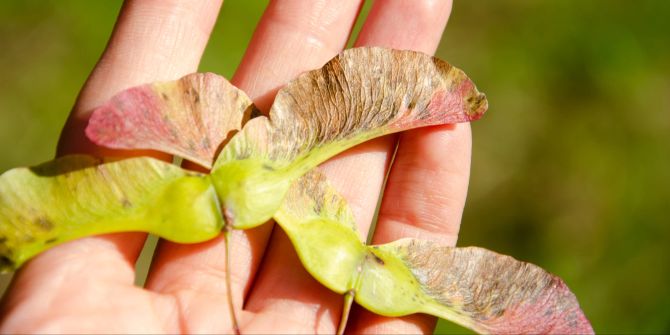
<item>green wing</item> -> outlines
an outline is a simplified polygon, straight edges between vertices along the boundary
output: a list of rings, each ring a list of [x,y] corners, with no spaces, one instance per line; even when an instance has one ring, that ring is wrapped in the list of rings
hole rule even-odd
[[[593,333],[591,326],[581,310],[575,297],[561,279],[536,266],[480,248],[458,248],[443,246],[433,242],[410,239],[400,240],[386,245],[364,246],[355,230],[354,219],[345,201],[326,181],[317,169],[299,179],[288,191],[284,202],[274,217],[290,238],[304,266],[310,274],[327,287],[338,293],[352,292],[357,303],[375,313],[387,316],[401,316],[416,313],[426,313],[449,320],[482,333]]]
[[[229,221],[235,228],[249,228],[263,223],[275,213],[292,182],[308,171],[329,158],[353,146],[379,136],[418,127],[475,120],[485,112],[487,105],[484,95],[478,92],[471,80],[460,70],[443,61],[418,52],[373,48],[348,49],[333,59],[320,69],[303,74],[280,90],[270,111],[270,118],[260,117],[253,119],[226,145],[216,161],[212,175]]]
[[[0,248],[1,266],[4,271],[18,267],[29,258],[50,247],[63,242],[90,235],[126,231],[139,231],[150,232],[175,242],[188,243],[203,241],[214,237],[221,232],[222,221],[215,192],[208,176],[192,173],[170,164],[150,158],[138,158],[109,162],[103,162],[88,156],[67,156],[35,167],[13,169],[0,176]]]
[[[325,177],[318,169],[314,169],[296,181],[287,194],[284,202],[274,216],[276,221],[286,233],[291,240],[297,253],[306,269],[310,273],[328,288],[338,293],[344,293],[352,287],[351,278],[366,252],[366,248],[360,240],[357,232],[353,215],[345,201],[332,187],[327,181]]]

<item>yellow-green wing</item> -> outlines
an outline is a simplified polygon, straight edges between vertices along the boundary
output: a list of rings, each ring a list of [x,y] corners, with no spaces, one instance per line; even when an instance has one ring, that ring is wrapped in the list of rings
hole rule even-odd
[[[354,218],[347,203],[327,181],[324,174],[317,169],[312,170],[297,180],[289,190],[281,207],[274,215],[276,221],[286,233],[291,240],[298,255],[306,270],[324,285],[337,293],[344,293],[352,287],[352,275],[360,264],[362,259],[366,253],[366,248],[361,241],[357,232]]]
[[[301,75],[279,91],[270,112],[270,118],[260,117],[250,120],[238,134],[226,145],[217,159],[212,174],[228,220],[235,228],[248,228],[261,224],[270,218],[279,207],[292,181],[327,159],[355,145],[382,135],[418,127],[475,120],[483,114],[488,106],[485,96],[478,92],[472,81],[460,70],[443,61],[418,52],[373,48],[357,48],[344,51],[321,68]]]
[[[10,270],[18,267],[29,258],[54,245],[88,235],[127,231],[139,231],[150,232],[172,241],[184,243],[199,242],[215,237],[221,231],[222,221],[215,192],[208,176],[192,173],[170,164],[150,158],[136,158],[110,162],[106,162],[87,156],[67,156],[35,167],[13,169],[0,176],[0,267],[4,270]]]
[[[303,265],[314,278],[337,293],[352,292],[357,303],[375,313],[387,316],[401,316],[416,313],[426,313],[449,320],[482,333],[593,333],[591,326],[581,310],[575,297],[562,280],[537,266],[480,248],[458,248],[443,246],[433,242],[410,239],[400,240],[386,245],[364,246],[355,230],[354,220],[345,200],[330,186],[318,170],[313,170],[302,177],[291,186],[280,208],[273,217],[290,238]]]
[[[239,130],[249,117],[253,106],[246,94],[229,83],[224,77],[211,73],[193,73],[174,81],[152,83],[128,89],[117,94],[93,112],[86,130],[87,135],[95,144],[118,149],[150,149],[173,154],[197,163],[207,168],[211,168],[216,154],[223,141],[235,131]]]

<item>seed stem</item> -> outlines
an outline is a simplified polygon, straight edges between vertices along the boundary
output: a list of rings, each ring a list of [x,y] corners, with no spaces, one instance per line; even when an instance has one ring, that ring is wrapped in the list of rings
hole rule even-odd
[[[230,245],[232,240],[231,231],[230,227],[225,226],[224,229],[224,233],[226,248],[226,287],[228,295],[227,300],[230,313],[230,316],[234,333],[238,335],[241,334],[238,324],[233,301],[233,295],[231,281],[231,249]]]
[[[347,324],[352,305],[354,300],[355,292],[353,289],[351,289],[345,293],[344,297],[344,301],[342,313],[340,323],[337,331],[337,335],[343,335]]]

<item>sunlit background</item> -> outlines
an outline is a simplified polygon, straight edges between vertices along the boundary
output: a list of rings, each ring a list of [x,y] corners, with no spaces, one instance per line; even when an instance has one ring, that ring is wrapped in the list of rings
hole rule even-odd
[[[670,1],[554,0],[457,0],[438,55],[465,70],[488,96],[491,108],[483,120],[474,124],[474,152],[470,191],[459,244],[482,246],[535,263],[561,276],[576,294],[598,333],[670,333],[670,139]],[[117,1],[0,1],[0,171],[49,160],[53,155],[58,134],[84,80],[104,48],[121,4]],[[230,78],[240,60],[266,1],[227,0],[200,69],[217,72]],[[441,322],[437,332],[465,332],[460,328]]]

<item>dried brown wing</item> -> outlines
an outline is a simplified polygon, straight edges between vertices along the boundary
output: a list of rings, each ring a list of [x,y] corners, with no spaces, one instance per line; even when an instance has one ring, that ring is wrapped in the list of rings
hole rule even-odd
[[[240,188],[230,188],[222,184],[218,191],[235,227],[248,228],[265,222],[277,209],[290,184],[279,181],[295,180],[309,170],[331,157],[355,145],[386,134],[419,127],[476,120],[486,111],[488,105],[485,97],[462,71],[443,61],[418,52],[375,48],[356,48],[344,51],[321,68],[301,75],[279,91],[268,117],[260,117],[250,121],[223,149],[214,167],[213,176],[240,184]],[[275,199],[261,203],[257,200],[262,196],[257,190],[276,195]]]
[[[575,296],[561,279],[532,264],[519,261],[509,256],[501,255],[485,249],[475,247],[459,248],[440,246],[433,242],[406,239],[382,247],[399,256],[420,284],[425,294],[434,299],[435,303],[427,304],[427,312],[455,321],[482,333],[527,333],[590,334],[594,331],[581,309]]]

